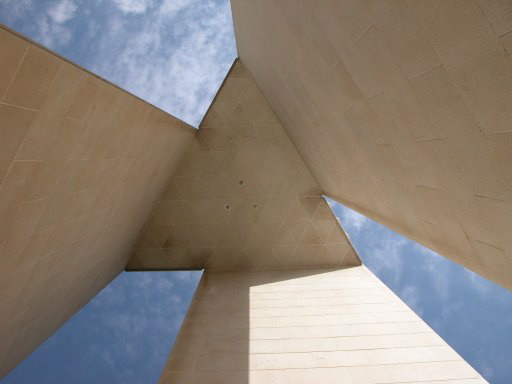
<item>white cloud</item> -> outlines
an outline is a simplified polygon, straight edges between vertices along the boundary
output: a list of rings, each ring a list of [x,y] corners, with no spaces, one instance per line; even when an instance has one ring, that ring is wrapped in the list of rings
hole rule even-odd
[[[483,297],[488,296],[493,287],[493,283],[483,277],[468,269],[464,267],[464,273],[468,281],[468,285],[476,291]]]
[[[81,331],[86,333],[91,342],[80,347],[83,351],[83,364],[92,365],[99,369],[111,368],[122,372],[116,372],[122,382],[139,382],[133,377],[140,368],[136,368],[141,361],[152,363],[155,367],[145,367],[144,370],[159,371],[171,346],[170,344],[177,333],[184,317],[189,301],[200,278],[200,272],[131,272],[124,273],[95,297],[88,308],[90,316],[81,326]],[[83,334],[75,341],[83,343]],[[140,356],[142,347],[146,356]],[[143,345],[150,345],[149,350]],[[104,335],[108,331],[108,338]]]
[[[96,56],[90,60],[93,71],[121,86],[133,93],[193,125],[198,125],[236,55],[229,1],[224,1],[220,4],[211,0],[165,1],[157,4],[122,2],[125,9],[140,10],[144,9],[146,14],[131,18],[128,23],[122,14],[111,14],[95,47]]]
[[[420,300],[419,299],[420,295],[417,287],[411,285],[407,285],[403,287],[399,293],[399,295],[402,299],[410,307],[420,316],[424,315],[423,314],[423,309],[420,304]]]
[[[57,49],[64,46],[68,45],[71,40],[72,36],[72,32],[68,27],[64,26],[59,23],[54,22],[52,18],[44,15],[35,20],[34,26],[38,29],[39,41],[44,45],[52,49]]]
[[[436,252],[430,249],[425,247],[418,243],[414,243],[414,246],[415,248],[419,253],[432,258],[432,260],[438,260],[442,259],[442,256],[441,256]]]
[[[70,20],[74,17],[77,7],[73,1],[69,0],[62,0],[55,3],[48,9],[47,13],[54,22],[58,24],[62,24]]]
[[[182,271],[178,274],[176,274],[176,277],[179,281],[188,283],[195,282],[197,279],[197,271]]]
[[[351,231],[358,232],[362,230],[368,222],[368,218],[362,215],[357,212],[343,206],[342,215],[342,223],[346,225]]]
[[[421,268],[427,271],[428,275],[431,276],[433,286],[439,296],[443,301],[447,301],[449,299],[450,295],[451,284],[449,280],[450,276],[447,269],[449,261],[445,258],[437,253],[417,243],[413,243],[414,245],[413,249],[423,256],[421,264]]]
[[[69,44],[73,35],[71,27],[70,29],[71,21],[75,18],[78,8],[73,0],[62,0],[41,2],[30,0],[0,0],[0,20],[4,22],[16,30],[30,37],[48,47],[55,50],[65,47]]]
[[[387,271],[386,275],[390,276],[395,286],[402,278],[404,257],[403,259],[404,248],[407,243],[407,240],[398,236],[392,236],[387,234],[379,236],[375,232],[372,236],[372,245],[370,249],[371,264],[373,272],[380,276]]]
[[[163,0],[163,1],[160,6],[159,11],[160,15],[167,15],[167,16],[176,14],[179,11],[187,6],[189,2],[188,0]]]
[[[153,0],[113,0],[114,3],[122,12],[127,13],[141,14],[146,12],[153,4]]]
[[[0,18],[16,29],[92,71],[192,125],[199,123],[236,55],[230,5],[229,0],[103,0],[77,2],[73,0],[0,0]]]
[[[367,217],[345,206],[326,196],[324,196],[328,204],[342,226],[351,234],[355,236],[371,221]]]
[[[34,7],[32,0],[0,0],[0,7],[9,11],[1,15],[3,20],[12,23],[21,18],[27,15]]]
[[[327,202],[340,222],[356,245],[360,245],[361,240],[364,235],[364,245],[359,248],[364,253],[359,255],[363,258],[363,262],[369,266],[374,273],[382,278],[384,275],[388,277],[389,282],[395,284],[402,279],[403,267],[403,258],[404,248],[407,243],[406,239],[393,233],[361,214],[325,196]]]

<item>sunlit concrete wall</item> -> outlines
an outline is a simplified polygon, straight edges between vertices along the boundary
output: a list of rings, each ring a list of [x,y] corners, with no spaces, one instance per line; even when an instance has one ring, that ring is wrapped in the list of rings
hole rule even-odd
[[[478,384],[487,382],[378,279],[363,266],[344,269],[314,269],[292,270],[205,272],[160,380],[160,384],[181,383],[255,384],[260,383],[331,383],[362,384],[424,382]]]
[[[195,130],[184,123],[29,41],[2,27],[0,31],[0,377],[11,369],[89,300],[124,268],[142,226]]]
[[[512,5],[511,1],[445,0],[366,0],[302,1],[269,0],[255,1],[231,0],[239,56],[254,78],[325,194],[448,257],[508,288],[512,288],[512,93]]]

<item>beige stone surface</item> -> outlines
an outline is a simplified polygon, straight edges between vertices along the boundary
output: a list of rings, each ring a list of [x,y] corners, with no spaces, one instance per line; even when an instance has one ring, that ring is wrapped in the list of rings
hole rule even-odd
[[[205,271],[171,354],[160,379],[160,384],[181,383],[227,384],[290,383],[331,383],[364,384],[417,382],[456,383],[485,383],[487,382],[412,311],[364,266],[341,269],[263,270],[243,271]]]
[[[127,265],[127,270],[176,269],[236,269],[347,266],[360,264],[359,258],[324,199],[318,186],[252,78],[239,61],[236,61],[200,126],[184,157],[156,207],[142,234],[133,257]]]
[[[197,132],[182,122],[3,27],[0,31],[0,352],[0,376],[6,373],[99,291],[127,265],[128,270],[207,269],[160,381],[164,383],[402,383],[407,382],[486,383],[472,368],[364,267],[322,196],[322,192],[507,287],[512,288],[512,57],[512,14],[510,1],[445,0],[425,1],[359,0],[293,2],[288,0],[232,1],[239,56]]]
[[[0,377],[11,369],[88,301],[124,268],[142,226],[195,130],[184,123],[1,26],[0,31],[0,346]]]
[[[508,288],[512,288],[512,100],[512,21],[511,2],[506,0],[436,0],[432,1],[364,0],[295,1],[274,0],[250,1],[232,0],[232,6],[238,51],[241,61],[249,70],[324,193]]]

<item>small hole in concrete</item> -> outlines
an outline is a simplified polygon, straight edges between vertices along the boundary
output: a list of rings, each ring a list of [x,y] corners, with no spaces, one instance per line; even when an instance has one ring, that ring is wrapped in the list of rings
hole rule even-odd
[[[239,185],[243,185],[244,183],[243,179],[242,181],[241,179],[239,182]]]
[[[225,209],[229,210],[231,207],[229,204],[226,204],[225,207]]]

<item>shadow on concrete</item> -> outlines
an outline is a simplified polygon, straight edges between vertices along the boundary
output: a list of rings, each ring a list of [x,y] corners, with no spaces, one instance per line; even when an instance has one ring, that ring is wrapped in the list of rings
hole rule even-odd
[[[196,383],[249,384],[251,369],[250,365],[251,315],[258,311],[265,317],[264,308],[250,308],[251,289],[277,282],[320,274],[334,269],[297,269],[295,270],[239,271],[205,271],[199,285],[160,380],[160,384],[181,383]],[[273,289],[269,289],[265,296],[271,298]],[[279,338],[269,342],[280,343]]]

